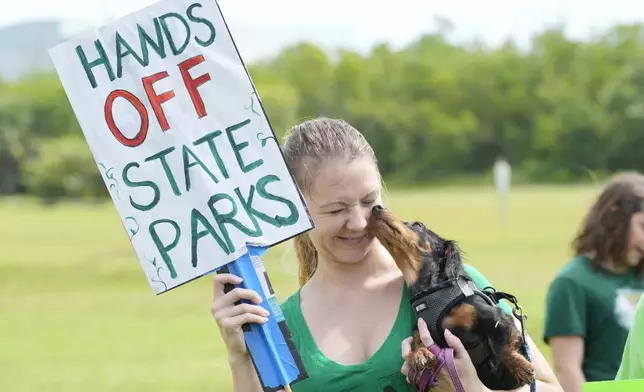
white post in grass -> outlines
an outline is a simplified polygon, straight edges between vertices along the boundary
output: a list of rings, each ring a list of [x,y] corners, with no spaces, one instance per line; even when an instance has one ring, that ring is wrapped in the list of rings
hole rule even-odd
[[[498,156],[494,164],[494,178],[495,184],[499,198],[499,215],[501,223],[504,224],[507,219],[507,199],[510,191],[511,177],[511,166],[503,156]]]

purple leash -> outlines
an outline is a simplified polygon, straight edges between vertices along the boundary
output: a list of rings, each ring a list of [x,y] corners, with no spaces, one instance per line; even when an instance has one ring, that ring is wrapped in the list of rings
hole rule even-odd
[[[432,369],[428,369],[424,371],[421,377],[419,385],[416,385],[418,392],[427,392],[438,385],[440,371],[445,366],[457,392],[465,392],[464,388],[461,382],[456,369],[454,359],[454,350],[451,348],[441,348],[436,344],[432,344],[428,349],[437,357],[437,363]],[[409,373],[409,380],[416,380],[416,371],[412,368]]]

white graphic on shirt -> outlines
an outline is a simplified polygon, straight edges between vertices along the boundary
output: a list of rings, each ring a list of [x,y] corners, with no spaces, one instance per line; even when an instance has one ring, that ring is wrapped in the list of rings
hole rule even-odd
[[[633,324],[636,310],[638,302],[644,293],[644,291],[625,288],[617,289],[615,304],[615,315],[618,323],[626,330],[630,330]]]

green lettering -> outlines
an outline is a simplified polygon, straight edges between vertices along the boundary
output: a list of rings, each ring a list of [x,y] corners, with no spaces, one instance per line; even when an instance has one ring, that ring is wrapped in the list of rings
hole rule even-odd
[[[183,148],[183,161],[185,181],[186,191],[190,191],[191,187],[191,181],[189,169],[194,166],[199,165],[210,177],[217,184],[219,181],[215,176],[204,164],[196,155],[193,151],[191,151],[188,147],[184,145]],[[192,156],[193,162],[188,162]]]
[[[172,146],[153,155],[144,159],[145,162],[148,162],[158,158],[161,163],[167,178],[172,188],[175,195],[180,196],[181,194],[171,170],[166,160],[165,156],[176,149]]]
[[[286,204],[290,212],[290,215],[286,217],[276,215],[274,219],[280,226],[289,226],[294,224],[298,221],[299,213],[295,204],[289,200],[285,198],[272,194],[266,190],[266,186],[270,183],[275,181],[279,182],[281,181],[279,177],[275,175],[270,174],[260,178],[257,184],[257,191],[259,195],[265,199],[276,201]]]
[[[110,81],[114,81],[115,77],[114,73],[102,43],[98,39],[94,41],[95,47],[99,55],[99,58],[89,63],[84,51],[79,44],[76,48],[76,52],[79,59],[83,67],[91,85],[94,88],[96,88],[98,84],[92,70],[93,67],[100,65],[104,65],[105,68]]]
[[[159,21],[167,39],[171,49],[174,55],[179,55],[184,51],[188,44],[190,40],[190,28],[188,24],[182,16],[174,12],[170,12],[163,15],[159,17]],[[173,38],[169,30],[166,19],[172,17],[178,19],[184,26],[186,30],[186,35],[183,43],[181,47],[177,49]]]
[[[214,139],[223,133],[219,130],[214,131],[205,135],[193,142],[193,145],[196,146],[204,142],[207,142],[212,155],[215,160],[218,167],[225,179],[228,179],[229,177],[226,167],[214,143]]]
[[[142,52],[143,60],[143,65],[146,66],[149,64],[149,56],[148,45],[152,48],[157,55],[163,60],[166,56],[162,31],[159,22],[158,17],[153,19],[156,35],[156,42],[151,38],[139,24],[137,24],[137,28]]]
[[[238,210],[233,198],[226,194],[220,193],[212,196],[208,201],[208,205],[226,242],[228,249],[234,250],[235,248],[231,240],[227,229],[225,225],[228,222],[245,234],[254,237],[261,236],[261,230],[257,231],[253,231],[246,227],[240,222],[235,219],[234,218]],[[224,214],[220,214],[215,207],[215,204],[219,201],[224,199],[228,200],[232,206],[231,212]]]
[[[116,32],[116,36],[115,40],[116,42],[117,64],[117,77],[121,79],[122,73],[123,63],[122,59],[128,55],[132,55],[140,65],[144,66],[143,60],[124,39],[119,32]],[[123,53],[123,47],[127,48]]]
[[[251,119],[248,119],[244,121],[226,128],[228,139],[235,154],[236,159],[239,166],[244,173],[247,173],[263,164],[263,160],[261,158],[253,162],[248,165],[245,165],[240,154],[241,150],[249,146],[249,142],[244,142],[237,144],[233,138],[232,133],[233,132],[249,124]]]
[[[198,254],[197,249],[199,240],[208,235],[214,237],[218,244],[227,255],[231,253],[231,251],[226,245],[210,223],[208,221],[198,210],[193,208],[191,214],[191,232],[192,266],[196,267],[198,263]],[[198,227],[199,223],[206,228],[198,232]]]
[[[240,191],[239,187],[234,190],[235,193],[241,202],[243,207],[253,224],[256,232],[258,232],[260,237],[263,233],[253,213],[258,213],[258,218],[263,219],[260,215],[264,215],[262,213],[257,211],[252,208],[252,200],[254,193],[254,186],[251,185],[250,192],[249,191],[248,201],[246,201]]]
[[[151,181],[133,181],[129,179],[128,174],[130,168],[135,167],[137,168],[141,166],[136,162],[130,162],[123,168],[122,175],[124,183],[128,186],[134,188],[147,186],[151,188],[154,192],[154,198],[149,204],[145,205],[139,204],[133,201],[132,196],[129,197],[130,203],[135,209],[142,211],[148,211],[155,207],[158,203],[160,199],[160,194],[158,185]]]
[[[180,240],[181,232],[179,225],[171,219],[159,219],[152,222],[149,227],[149,232],[161,256],[169,270],[171,278],[176,278],[177,274],[170,256],[169,257],[169,252],[176,247]],[[164,246],[156,230],[156,225],[160,224],[162,223],[169,223],[173,228],[175,232],[174,238],[171,244]]]
[[[241,193],[240,188],[235,188],[235,192],[240,200],[243,207],[254,224],[257,230],[261,230],[259,226],[255,217],[256,216],[266,222],[278,228],[282,226],[280,222],[276,219],[270,217],[262,212],[255,209],[252,205],[253,201],[253,197],[255,193],[255,186],[251,185],[248,197],[246,199]]]
[[[199,3],[194,3],[188,7],[187,12],[187,16],[189,20],[198,23],[202,23],[206,25],[209,29],[211,34],[209,38],[205,42],[199,38],[195,36],[195,41],[203,47],[207,47],[213,43],[215,39],[216,33],[214,25],[208,20],[204,18],[198,17],[193,15],[193,9],[197,7],[201,8],[203,6]]]

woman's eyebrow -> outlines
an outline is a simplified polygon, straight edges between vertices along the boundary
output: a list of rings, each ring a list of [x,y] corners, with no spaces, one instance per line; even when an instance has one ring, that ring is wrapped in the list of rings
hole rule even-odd
[[[332,201],[334,202],[327,203],[323,205],[320,206],[320,208],[326,208],[328,207],[337,205],[342,206],[346,206],[347,204],[341,201]]]
[[[362,198],[364,199],[378,196],[379,192],[378,190],[373,190],[364,197]]]
[[[337,200],[319,206],[319,208],[325,208],[337,205],[340,206],[344,206],[349,205],[343,201]],[[362,198],[363,200],[369,198],[375,197],[379,194],[379,190],[373,190]]]

